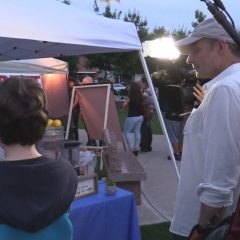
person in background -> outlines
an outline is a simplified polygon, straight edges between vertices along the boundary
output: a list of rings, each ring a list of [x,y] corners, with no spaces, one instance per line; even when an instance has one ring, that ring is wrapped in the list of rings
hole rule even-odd
[[[88,76],[85,76],[82,80],[82,85],[91,84],[93,83],[93,81],[92,77]]]
[[[48,116],[46,96],[43,90],[37,82],[29,79],[23,79],[10,78],[0,83],[0,110],[1,114],[0,123],[0,143],[4,150],[5,157],[0,163],[0,187],[1,195],[0,202],[1,206],[0,213],[0,223],[8,225],[15,228],[29,232],[35,232],[40,230],[49,225],[69,210],[70,205],[74,198],[78,182],[76,173],[70,163],[61,158],[56,160],[51,160],[41,155],[36,149],[35,144],[42,138],[46,128],[48,120]],[[69,239],[66,235],[66,239]]]
[[[142,122],[143,122],[143,97],[140,84],[139,84],[135,82],[130,85],[128,96],[128,97],[124,102],[122,106],[124,108],[128,107],[128,114],[123,127],[124,135],[130,151],[132,151],[135,156],[137,156],[140,149],[141,135],[140,131]],[[134,136],[133,141],[132,140],[132,132]]]
[[[171,113],[167,113],[169,112],[165,113],[165,117],[164,120],[168,135],[170,142],[171,142],[174,154],[175,160],[180,161],[181,161],[182,149],[182,137],[183,121],[183,117],[182,117],[178,115],[174,115]],[[171,160],[171,158],[172,157],[168,156],[168,160]]]
[[[197,109],[193,110],[187,121],[184,130],[184,138],[180,177],[177,193],[174,214],[170,229],[173,240],[189,239],[193,240],[200,239],[202,230],[212,222],[216,224],[235,211],[240,192],[240,120],[239,122],[240,111],[240,49],[225,30],[213,17],[200,23],[189,36],[176,42],[177,45],[182,54],[188,55],[187,63],[192,64],[198,78],[212,79],[203,86],[204,94],[202,102]],[[198,226],[190,236],[190,232],[196,224]],[[213,239],[223,239],[218,236]]]
[[[182,82],[177,73],[175,68],[171,67],[172,68],[167,69],[167,78],[170,83],[172,83],[163,90],[168,92],[166,96],[165,103],[166,104],[165,109],[164,120],[169,139],[172,145],[172,147],[174,154],[175,160],[179,161],[181,160],[182,150],[183,127],[184,123],[183,118],[184,117],[180,115],[184,112],[184,104],[183,97]],[[159,95],[161,98],[160,94],[162,94],[161,87],[159,89]],[[170,156],[168,156],[168,160],[172,160]],[[171,91],[167,90],[171,88]],[[160,102],[161,104],[161,100],[159,100]]]
[[[142,82],[141,86],[141,90],[143,95],[144,103],[144,113],[143,117],[144,117],[141,127],[141,141],[140,145],[142,153],[143,152],[148,152],[152,151],[152,145],[151,147],[152,141],[152,135],[151,122],[153,114],[154,105],[152,95],[151,89],[148,86],[147,80],[146,77],[143,77],[141,81]]]

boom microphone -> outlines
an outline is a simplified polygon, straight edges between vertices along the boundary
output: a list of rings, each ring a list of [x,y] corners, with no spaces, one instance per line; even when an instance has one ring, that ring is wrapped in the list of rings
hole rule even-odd
[[[209,10],[217,21],[219,22],[232,38],[240,48],[240,36],[236,30],[233,25],[230,24],[226,17],[223,13],[223,12],[219,10],[217,6],[215,4],[208,0],[200,0],[205,2]],[[219,1],[218,2],[219,4]]]
[[[217,6],[224,11],[226,11],[226,9],[224,5],[221,0],[213,0],[216,5]]]

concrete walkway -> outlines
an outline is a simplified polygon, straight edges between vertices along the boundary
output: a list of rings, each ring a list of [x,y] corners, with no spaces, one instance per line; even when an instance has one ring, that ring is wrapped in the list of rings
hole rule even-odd
[[[136,208],[138,208],[139,221],[140,225],[144,225],[163,222],[171,221],[173,214],[176,192],[178,181],[176,171],[174,167],[173,162],[167,159],[168,153],[167,141],[163,135],[154,135],[153,138],[152,148],[152,152],[140,153],[138,159],[144,168],[147,175],[147,180],[142,182],[142,204]],[[177,162],[178,170],[180,166],[180,162]]]

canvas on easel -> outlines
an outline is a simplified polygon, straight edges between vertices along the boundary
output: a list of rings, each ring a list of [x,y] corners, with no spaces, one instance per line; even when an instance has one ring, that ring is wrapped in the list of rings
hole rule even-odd
[[[68,120],[68,125],[71,120],[71,111],[74,99],[76,94],[79,102],[80,108],[82,112],[84,121],[90,138],[93,139],[97,139],[101,140],[103,136],[103,129],[109,129],[115,133],[118,141],[122,141],[124,143],[122,132],[119,120],[114,97],[113,93],[112,93],[110,84],[96,84],[92,85],[88,84],[90,85],[78,86],[74,87],[71,100],[69,115]],[[65,139],[68,139],[68,132],[69,130],[67,126],[67,130],[66,134]]]

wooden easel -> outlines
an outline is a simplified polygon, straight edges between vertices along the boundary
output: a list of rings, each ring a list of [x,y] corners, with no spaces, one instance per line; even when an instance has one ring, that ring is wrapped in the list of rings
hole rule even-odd
[[[125,146],[122,133],[121,128],[118,117],[117,111],[113,94],[111,91],[111,84],[95,84],[91,85],[75,86],[72,91],[68,120],[65,137],[66,141],[68,139],[72,112],[73,103],[76,95],[77,95],[80,107],[83,112],[83,118],[86,119],[85,123],[87,130],[89,134],[92,139],[103,139],[103,130],[107,128],[111,130],[116,134],[119,141],[122,141],[124,146]],[[100,151],[101,160],[100,169],[103,165],[102,157],[103,159],[103,152],[104,146],[81,146],[82,149],[86,149]]]

